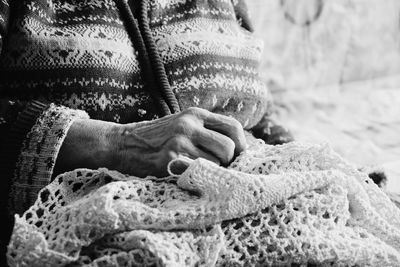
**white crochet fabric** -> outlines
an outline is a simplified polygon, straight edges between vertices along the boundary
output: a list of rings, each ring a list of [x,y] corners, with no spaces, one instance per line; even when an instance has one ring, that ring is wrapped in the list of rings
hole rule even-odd
[[[174,163],[191,163],[182,174],[160,179],[154,178],[140,179],[104,169],[94,170],[80,169],[59,176],[41,191],[35,204],[21,217],[17,216],[13,233],[8,249],[8,261],[11,266],[255,266],[305,266],[309,264],[336,266],[400,266],[400,211],[381,190],[367,176],[345,161],[326,146],[301,144],[294,142],[279,146],[268,146],[257,140],[227,168],[223,168],[203,159],[191,161],[178,159],[170,164],[171,171]]]

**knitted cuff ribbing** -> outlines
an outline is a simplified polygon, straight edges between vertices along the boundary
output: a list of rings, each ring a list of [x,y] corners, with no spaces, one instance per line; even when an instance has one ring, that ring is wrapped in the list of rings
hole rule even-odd
[[[89,117],[86,112],[58,106],[51,104],[48,109],[43,112],[36,121],[24,140],[16,166],[13,179],[11,186],[10,205],[10,212],[16,213],[21,213],[34,202],[37,197],[37,192],[51,181],[53,170],[57,156],[67,132],[75,119],[88,119]]]
[[[2,222],[3,229],[0,244],[1,254],[5,255],[6,248],[12,228],[12,221],[8,214],[6,204],[8,201],[11,179],[13,176],[16,162],[23,142],[27,134],[31,129],[40,115],[44,111],[50,106],[47,104],[36,101],[32,101],[21,109],[21,107],[13,107],[14,111],[10,112],[10,116],[15,117],[14,121],[10,120],[8,123],[12,124],[8,132],[3,134],[0,146],[1,146],[0,153],[0,166],[2,182],[1,191],[1,215],[3,219]],[[4,256],[0,265],[6,266]]]
[[[47,109],[48,109],[49,105],[38,101],[32,101],[19,113],[9,132],[5,138],[7,139],[3,142],[2,161],[5,166],[13,168],[18,158],[18,155],[21,148],[22,144],[28,133],[34,125],[38,117]]]

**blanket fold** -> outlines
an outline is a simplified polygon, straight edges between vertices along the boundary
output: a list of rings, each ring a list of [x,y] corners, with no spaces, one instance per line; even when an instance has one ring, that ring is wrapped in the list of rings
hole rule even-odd
[[[60,175],[39,193],[36,203],[20,217],[16,215],[14,230],[8,249],[8,261],[11,266],[125,266],[129,264],[133,266],[247,266],[251,265],[282,266],[315,264],[322,265],[397,266],[400,262],[400,210],[368,176],[344,160],[326,145],[313,145],[294,142],[279,146],[271,146],[255,139],[250,145],[227,169],[203,159],[186,161],[188,168],[179,174],[161,179],[153,177],[142,179],[103,169],[96,170],[80,169]]]

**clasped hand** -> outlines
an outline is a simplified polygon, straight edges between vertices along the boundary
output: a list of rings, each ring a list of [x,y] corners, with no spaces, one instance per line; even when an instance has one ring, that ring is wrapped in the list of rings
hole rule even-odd
[[[167,175],[167,165],[171,160],[183,155],[194,159],[200,157],[207,159],[221,165],[226,166],[241,152],[246,148],[246,141],[243,129],[240,123],[233,118],[211,112],[198,108],[190,108],[182,112],[151,121],[146,121],[137,123],[123,124],[88,119],[74,121],[63,143],[56,163],[55,174],[79,168],[90,168],[94,169],[104,167],[132,175],[142,177],[152,175],[162,177]]]

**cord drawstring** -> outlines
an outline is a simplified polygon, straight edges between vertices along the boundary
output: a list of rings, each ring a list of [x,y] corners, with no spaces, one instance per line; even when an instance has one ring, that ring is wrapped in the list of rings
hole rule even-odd
[[[117,8],[120,10],[122,17],[125,21],[127,30],[130,37],[139,54],[139,61],[141,66],[144,79],[147,84],[153,98],[158,105],[162,116],[168,115],[172,113],[180,112],[180,108],[177,99],[170,86],[165,70],[164,65],[159,55],[153,38],[151,33],[147,14],[149,5],[148,0],[141,0],[139,12],[139,21],[135,18],[127,0],[116,0]]]
[[[140,16],[143,35],[144,40],[148,49],[150,60],[151,62],[159,83],[159,85],[172,113],[180,112],[180,108],[177,99],[170,86],[165,70],[164,65],[158,53],[157,48],[150,29],[148,15],[149,4],[149,0],[142,0],[140,8]]]

